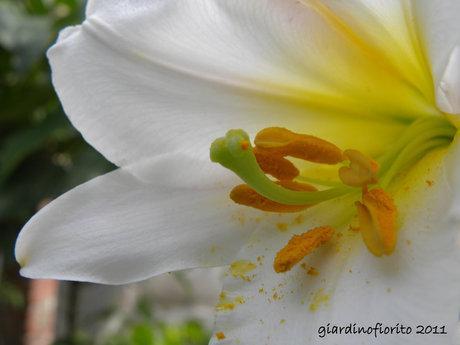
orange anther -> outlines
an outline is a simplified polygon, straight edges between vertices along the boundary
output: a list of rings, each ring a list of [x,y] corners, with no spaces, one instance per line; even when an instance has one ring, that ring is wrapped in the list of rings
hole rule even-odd
[[[313,136],[295,133],[280,127],[271,127],[261,130],[256,136],[254,142],[257,147],[282,156],[289,156],[317,163],[330,164],[337,164],[343,160],[342,152],[338,147],[331,143],[322,139]]]
[[[310,205],[303,205],[299,206],[293,205],[285,205],[270,200],[259,194],[251,187],[245,184],[241,184],[233,188],[230,193],[230,197],[235,203],[265,211],[271,212],[286,213],[298,212],[306,209]],[[315,187],[305,184],[298,183],[293,181],[279,181],[278,184],[288,189],[300,191],[316,191]]]
[[[334,230],[331,226],[320,226],[312,229],[300,235],[294,235],[285,246],[277,254],[275,258],[273,267],[274,267],[275,272],[279,273],[288,271],[296,264],[318,247],[329,241],[332,237]]]
[[[394,251],[397,240],[397,210],[393,200],[383,189],[377,188],[363,194],[362,202],[356,202],[358,214],[360,232],[366,245],[370,252],[377,256],[385,255],[389,255]]]
[[[339,170],[339,176],[343,183],[350,186],[359,187],[364,187],[370,184],[374,184],[378,181],[377,177],[377,173],[379,169],[378,163],[369,157],[368,157],[359,151],[355,150],[345,150],[343,154],[345,159],[347,159],[350,161],[350,165],[347,167],[341,167]]]
[[[255,147],[253,151],[255,155],[257,161],[260,167],[265,173],[269,174],[278,179],[283,180],[291,180],[299,175],[299,171],[294,165],[294,164],[282,156],[280,155],[274,154],[266,150]]]

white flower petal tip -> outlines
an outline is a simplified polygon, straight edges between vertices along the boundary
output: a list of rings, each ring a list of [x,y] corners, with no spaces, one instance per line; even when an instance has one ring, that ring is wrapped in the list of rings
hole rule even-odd
[[[440,109],[446,113],[460,115],[460,46],[456,46],[452,51],[447,62],[443,75],[438,83],[436,91],[437,103]]]
[[[153,170],[166,170],[169,174],[157,174],[155,183],[146,183],[122,168],[96,178],[64,194],[41,209],[22,229],[16,242],[15,255],[23,276],[36,279],[58,279],[118,285],[143,280],[162,273],[198,267],[222,266],[228,264],[257,226],[250,213],[229,202],[225,186],[201,187],[191,184],[187,188],[175,183],[192,162],[183,160],[183,165],[169,165],[170,159],[156,159],[156,165],[149,165]],[[213,179],[204,171],[199,171],[199,176],[206,180]],[[188,170],[191,179],[199,180],[192,176],[192,170]]]

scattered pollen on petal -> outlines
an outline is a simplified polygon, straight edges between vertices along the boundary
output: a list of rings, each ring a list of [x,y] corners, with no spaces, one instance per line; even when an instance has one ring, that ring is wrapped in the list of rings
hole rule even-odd
[[[309,135],[294,133],[285,128],[277,127],[270,127],[262,130],[255,137],[254,142],[257,148],[261,148],[273,154],[277,154],[283,156],[289,156],[317,163],[328,164],[337,164],[343,160],[343,155],[341,150],[335,145],[325,140]]]
[[[289,241],[276,255],[273,265],[275,272],[279,273],[288,271],[296,264],[318,247],[329,241],[332,237],[334,233],[334,229],[329,226],[322,226],[320,227],[314,228],[300,235],[294,235]]]
[[[311,266],[308,270],[307,273],[308,275],[315,276],[319,275],[319,272],[315,268]]]
[[[231,273],[233,277],[242,279],[246,281],[250,281],[251,277],[247,275],[248,273],[252,271],[257,267],[256,264],[252,263],[251,261],[245,260],[240,260],[233,262],[230,266],[230,273]]]
[[[305,263],[302,263],[301,266],[305,271],[308,275],[314,276],[318,276],[319,275],[319,271],[314,267],[313,266],[309,266]]]
[[[279,232],[286,232],[288,229],[288,224],[286,223],[277,223],[276,225]]]
[[[314,295],[311,302],[309,306],[309,311],[313,312],[317,311],[319,307],[323,304],[328,304],[330,297],[329,295],[324,293],[324,289],[320,288]]]
[[[271,175],[276,178],[280,180],[291,180],[299,175],[299,171],[294,164],[285,158],[281,155],[275,154],[260,148],[255,147],[253,151],[256,158],[257,162],[264,173]]]
[[[390,255],[395,249],[397,238],[397,210],[393,200],[383,189],[377,188],[363,194],[362,202],[356,202],[358,214],[360,232],[366,245],[370,252],[377,256],[386,255]]]
[[[237,305],[240,304],[244,304],[245,302],[244,298],[242,296],[238,296],[233,299],[229,299],[226,292],[224,290],[219,296],[219,301],[215,308],[218,311],[230,311],[234,310]]]
[[[224,333],[222,332],[217,332],[216,334],[216,338],[219,340],[224,340],[226,337]]]

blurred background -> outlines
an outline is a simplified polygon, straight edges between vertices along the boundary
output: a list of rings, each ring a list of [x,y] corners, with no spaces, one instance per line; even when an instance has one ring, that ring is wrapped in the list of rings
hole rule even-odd
[[[208,343],[214,306],[219,292],[222,273],[220,269],[191,271],[164,275],[139,284],[116,287],[82,283],[41,280],[33,281],[20,277],[13,253],[15,239],[22,226],[36,211],[54,198],[77,185],[115,168],[83,140],[78,132],[71,126],[63,112],[50,81],[50,72],[45,54],[46,50],[54,41],[61,28],[81,22],[84,12],[84,0],[0,0],[0,300],[0,345],[98,344],[107,345],[203,345]]]

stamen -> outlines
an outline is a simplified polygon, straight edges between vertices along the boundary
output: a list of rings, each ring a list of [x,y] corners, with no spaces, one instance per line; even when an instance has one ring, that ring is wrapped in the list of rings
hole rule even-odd
[[[317,163],[330,164],[336,164],[343,161],[342,152],[338,147],[331,143],[322,139],[313,136],[295,133],[280,127],[270,127],[260,131],[256,136],[254,140],[256,147],[265,149],[270,152],[283,156],[289,156]]]
[[[362,200],[356,204],[361,233],[366,246],[376,256],[389,255],[394,251],[397,239],[397,210],[393,200],[384,190],[403,169],[414,164],[431,150],[450,144],[457,133],[457,128],[443,117],[426,117],[413,122],[376,162],[357,150],[347,150],[343,152],[333,144],[316,137],[294,133],[284,128],[276,127],[267,128],[259,132],[255,139],[256,148],[252,148],[249,136],[242,130],[229,130],[225,137],[217,139],[212,143],[210,152],[211,160],[218,163],[237,174],[246,184],[235,187],[230,194],[231,199],[237,203],[270,212],[299,212],[312,205],[347,195],[358,197],[358,187],[362,188]],[[333,231],[332,227],[319,227],[292,238],[285,247],[277,253],[274,263],[275,272],[284,272],[289,270],[306,255],[322,244],[330,240]],[[351,163],[339,169],[340,181],[325,181],[299,175],[299,170],[286,157],[293,157],[324,164],[336,164],[346,159]],[[330,188],[318,191],[312,186],[296,182],[300,180],[310,182]],[[265,173],[277,178],[281,182],[273,182]],[[368,185],[377,183],[380,187],[369,190]]]
[[[282,156],[280,155],[274,154],[262,149],[256,147],[253,149],[257,162],[262,170],[266,173],[271,175],[279,180],[291,180],[299,175],[299,171],[294,165],[294,164]]]
[[[249,137],[243,130],[231,130],[227,132],[226,136],[215,140],[211,145],[210,154],[211,161],[219,163],[226,168],[231,170],[241,178],[246,183],[261,195],[275,202],[287,205],[309,205],[339,197],[353,191],[352,187],[342,186],[320,191],[293,191],[276,184],[266,176],[257,163],[252,147],[243,148],[241,143],[245,141],[249,141]]]
[[[334,228],[327,226],[323,226],[314,228],[300,235],[294,235],[285,246],[277,254],[275,258],[273,267],[274,267],[275,272],[279,273],[288,271],[296,264],[318,247],[329,241],[334,233]]]
[[[236,203],[258,209],[263,211],[281,213],[287,213],[298,212],[305,209],[310,205],[286,205],[278,203],[266,198],[259,194],[252,188],[244,183],[233,188],[230,194],[230,198]],[[288,189],[296,191],[316,191],[315,187],[309,185],[287,180],[288,181],[279,181],[278,184]]]
[[[344,158],[350,160],[350,165],[347,167],[341,167],[339,170],[339,176],[342,182],[347,185],[355,187],[364,187],[368,185],[377,183],[377,174],[379,167],[377,162],[361,153],[360,151],[354,150],[344,150]]]
[[[364,241],[370,252],[377,256],[389,255],[394,251],[397,239],[397,209],[391,197],[382,189],[379,188],[368,191],[363,195],[362,202],[356,202],[357,212],[358,210],[359,227]]]

